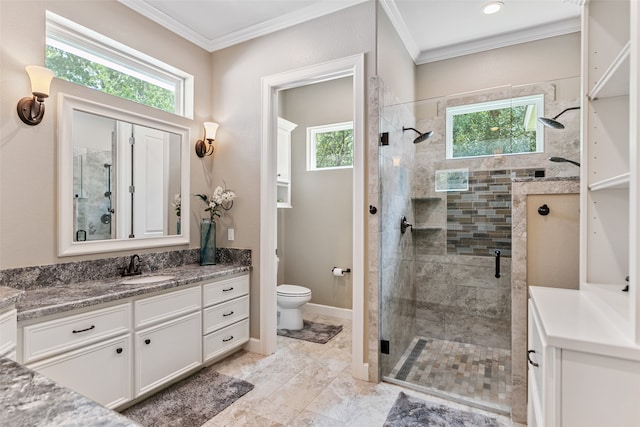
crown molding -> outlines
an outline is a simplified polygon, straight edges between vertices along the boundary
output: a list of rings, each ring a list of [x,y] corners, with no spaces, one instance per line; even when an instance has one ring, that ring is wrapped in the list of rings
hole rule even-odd
[[[155,22],[173,32],[183,38],[204,49],[209,42],[209,40],[187,27],[168,15],[160,11],[143,0],[116,0],[120,3],[126,6],[145,17]]]
[[[448,59],[456,57],[509,46],[577,32],[581,31],[581,25],[580,18],[576,17],[544,25],[503,34],[496,36],[453,45],[431,50],[421,52],[414,60],[417,65]]]
[[[363,0],[323,1],[302,9],[277,17],[238,31],[213,39],[207,39],[173,18],[162,12],[143,0],[117,0],[121,3],[207,51],[212,52],[284,29],[367,1]]]
[[[404,20],[396,5],[395,0],[379,0],[380,4],[387,15],[410,56],[415,62],[420,54],[420,51],[413,37],[412,37]]]

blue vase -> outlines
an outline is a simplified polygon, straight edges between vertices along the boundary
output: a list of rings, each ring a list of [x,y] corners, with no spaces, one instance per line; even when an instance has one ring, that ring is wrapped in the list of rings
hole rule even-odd
[[[208,219],[203,219],[200,225],[200,242],[201,246],[200,253],[200,265],[212,265],[216,264],[215,256],[216,254],[216,223]]]

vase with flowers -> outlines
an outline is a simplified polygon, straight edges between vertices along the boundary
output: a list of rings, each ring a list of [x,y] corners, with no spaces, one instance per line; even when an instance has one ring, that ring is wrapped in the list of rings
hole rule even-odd
[[[208,218],[203,218],[200,227],[200,240],[201,245],[200,254],[200,265],[212,265],[216,263],[215,254],[216,256],[216,227],[215,218],[222,216],[223,210],[230,210],[233,205],[233,200],[237,197],[233,191],[225,189],[218,185],[211,196],[204,194],[195,195],[202,200],[206,205],[205,211],[209,214]]]
[[[172,205],[175,210],[177,218],[177,223],[176,234],[179,235],[181,234],[181,196],[179,193],[175,195],[174,200],[172,203]]]

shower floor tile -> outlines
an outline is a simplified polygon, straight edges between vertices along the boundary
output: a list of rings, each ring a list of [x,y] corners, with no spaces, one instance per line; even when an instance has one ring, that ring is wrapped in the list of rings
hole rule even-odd
[[[509,408],[511,404],[511,350],[422,337],[416,337],[390,373],[389,378],[415,385],[421,388],[454,395],[500,408]]]

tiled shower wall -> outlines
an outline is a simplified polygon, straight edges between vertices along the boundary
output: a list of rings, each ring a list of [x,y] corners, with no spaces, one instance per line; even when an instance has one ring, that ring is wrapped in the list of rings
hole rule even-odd
[[[416,253],[416,289],[417,307],[416,314],[417,330],[421,336],[488,346],[506,349],[511,349],[511,258],[503,258],[501,267],[502,273],[499,279],[495,279],[494,258],[490,256],[443,255],[425,255]]]
[[[468,191],[446,192],[447,214],[447,254],[452,255],[472,255],[485,256],[492,255],[495,250],[501,250],[501,256],[509,257],[511,253],[511,178],[532,177],[537,169],[501,169],[499,170],[470,170],[468,179],[469,185]]]

